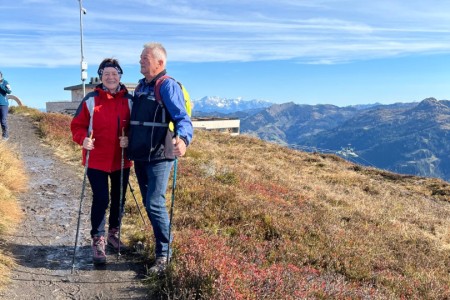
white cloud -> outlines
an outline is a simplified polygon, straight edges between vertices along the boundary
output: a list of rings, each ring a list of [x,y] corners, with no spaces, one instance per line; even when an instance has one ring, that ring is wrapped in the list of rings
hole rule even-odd
[[[107,56],[117,57],[124,64],[137,64],[139,54],[144,43],[152,40],[161,41],[168,47],[170,60],[198,62],[271,60],[291,59],[307,63],[322,63],[326,64],[379,57],[440,52],[450,52],[450,14],[450,4],[436,0],[422,1],[382,0],[378,1],[336,0],[306,1],[283,0],[272,2],[251,0],[233,1],[173,1],[163,0],[153,1],[138,0],[128,1],[84,0],[83,4],[89,12],[83,18],[85,58],[89,61],[96,62]],[[0,6],[4,14],[0,38],[9,46],[0,48],[1,66],[62,66],[79,64],[80,54],[79,1],[20,0]]]

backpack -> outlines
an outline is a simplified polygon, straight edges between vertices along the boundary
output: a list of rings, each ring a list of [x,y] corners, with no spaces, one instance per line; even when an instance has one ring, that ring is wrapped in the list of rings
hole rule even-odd
[[[165,107],[161,92],[162,83],[167,79],[173,80],[180,86],[183,96],[184,105],[187,113],[190,117],[192,107],[190,97],[186,90],[180,83],[169,76],[164,75],[156,80],[152,93],[145,93],[139,94],[139,85],[136,87],[130,119],[129,145],[127,149],[127,155],[130,160],[141,161],[149,161],[161,159],[176,159],[173,155],[173,145],[172,140],[175,134],[175,128],[174,124],[171,120],[170,114]]]
[[[163,104],[163,103],[160,91],[162,83],[167,79],[169,78],[176,81],[180,87],[182,91],[185,104],[185,108],[187,112],[188,115],[191,116],[192,110],[192,105],[189,93],[187,91],[183,85],[178,81],[177,81],[173,78],[167,75],[166,75],[159,77],[155,84],[154,90],[155,98],[158,103]],[[169,122],[169,128],[173,133],[174,129],[174,126],[173,122]]]

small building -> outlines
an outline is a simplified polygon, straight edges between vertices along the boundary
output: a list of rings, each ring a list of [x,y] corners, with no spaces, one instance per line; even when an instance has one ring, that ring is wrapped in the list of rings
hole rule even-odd
[[[71,101],[58,101],[46,102],[46,112],[52,112],[63,113],[74,114],[77,109],[83,98],[83,88],[82,84],[76,85],[63,88],[66,90],[71,91]],[[97,77],[92,77],[89,83],[85,85],[85,93],[87,94],[95,89],[96,86],[101,83],[100,79]],[[124,83],[124,84],[130,93],[133,93],[137,83]]]
[[[192,121],[194,129],[200,129],[212,131],[217,131],[230,134],[231,135],[240,135],[240,119],[234,118],[227,118],[205,117],[192,117]]]

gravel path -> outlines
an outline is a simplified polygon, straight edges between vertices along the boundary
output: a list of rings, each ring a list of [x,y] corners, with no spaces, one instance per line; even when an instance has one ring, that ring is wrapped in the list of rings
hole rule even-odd
[[[29,191],[21,196],[19,200],[25,216],[15,235],[6,237],[6,243],[19,264],[12,274],[12,282],[6,290],[0,293],[0,299],[146,299],[145,289],[141,281],[145,270],[138,256],[129,255],[123,256],[118,260],[114,253],[108,253],[108,263],[102,268],[94,267],[91,262],[90,242],[89,231],[90,227],[89,214],[91,199],[89,186],[87,182],[80,227],[80,234],[76,256],[75,270],[72,274],[72,261],[82,183],[82,175],[72,167],[62,162],[54,156],[51,149],[42,144],[30,119],[25,116],[9,115],[9,123],[11,130],[10,144],[21,155],[30,178]]]

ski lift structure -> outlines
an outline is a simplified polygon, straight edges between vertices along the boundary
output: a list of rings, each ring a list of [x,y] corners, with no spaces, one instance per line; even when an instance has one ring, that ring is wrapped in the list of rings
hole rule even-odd
[[[347,144],[349,145],[346,147],[341,147],[341,150],[340,150],[335,153],[344,157],[359,157],[355,152],[353,148],[352,149],[351,144]]]

